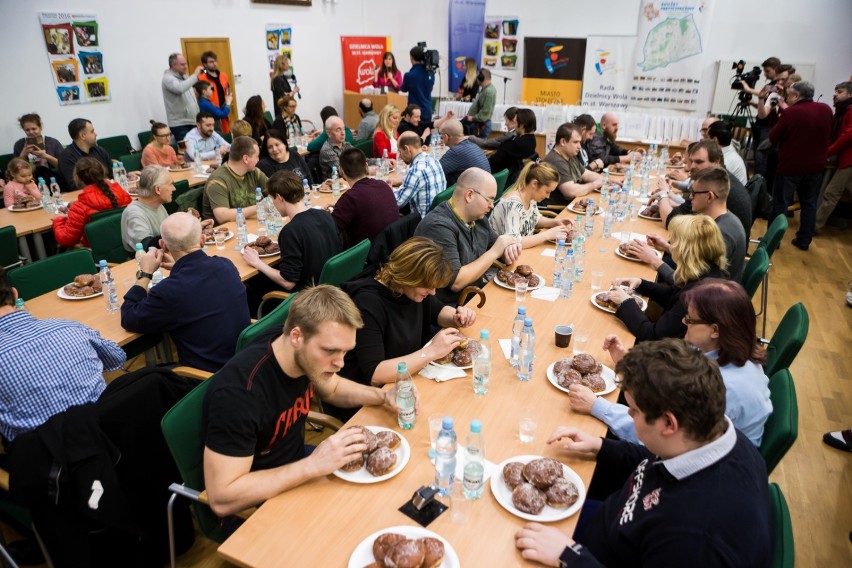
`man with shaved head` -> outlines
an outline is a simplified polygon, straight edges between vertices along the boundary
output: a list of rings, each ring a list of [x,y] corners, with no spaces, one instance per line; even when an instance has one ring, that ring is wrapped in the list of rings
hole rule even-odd
[[[479,168],[470,168],[460,175],[451,199],[440,204],[422,220],[415,231],[415,235],[430,238],[440,246],[453,266],[454,278],[446,288],[437,290],[437,296],[445,303],[456,303],[460,291],[471,285],[481,287],[491,280],[496,272],[492,265],[494,261],[501,260],[507,264],[514,264],[521,252],[520,240],[508,235],[497,235],[484,218],[493,207],[497,189],[496,181],[491,174]]]
[[[226,258],[207,255],[203,249],[205,242],[200,221],[188,213],[180,212],[167,217],[160,226],[160,249],[151,248],[141,260],[141,269],[136,273],[136,284],[127,291],[121,309],[121,325],[128,331],[140,333],[156,333],[169,332],[177,347],[179,363],[209,371],[217,371],[234,355],[237,337],[250,322],[246,291],[235,265]],[[162,264],[166,253],[173,257],[174,263],[169,275],[156,286],[148,290],[153,274]]]
[[[328,180],[331,176],[333,167],[338,167],[340,154],[345,149],[352,146],[346,140],[346,128],[344,122],[340,117],[335,115],[326,119],[325,124],[325,131],[328,137],[319,152],[319,161],[323,178]]]
[[[440,163],[445,175],[448,187],[455,184],[460,174],[471,167],[476,167],[491,173],[489,162],[482,149],[477,146],[464,135],[462,123],[456,119],[450,119],[445,121],[441,129],[441,138],[449,149],[441,158]]]
[[[446,178],[439,162],[426,152],[421,140],[416,132],[410,131],[402,134],[398,141],[398,155],[409,167],[396,196],[397,205],[401,208],[410,203],[412,212],[417,212],[422,218],[427,213],[435,196],[446,189],[447,185]]]
[[[629,163],[630,155],[628,150],[619,146],[615,143],[619,126],[619,120],[616,114],[610,113],[605,113],[600,120],[599,130],[593,135],[586,148],[590,165],[594,164],[597,169],[601,170],[614,163]]]
[[[359,103],[359,113],[362,118],[357,129],[356,136],[357,140],[371,140],[377,124],[378,118],[376,113],[373,109],[373,105],[372,100],[368,98],[364,98]]]

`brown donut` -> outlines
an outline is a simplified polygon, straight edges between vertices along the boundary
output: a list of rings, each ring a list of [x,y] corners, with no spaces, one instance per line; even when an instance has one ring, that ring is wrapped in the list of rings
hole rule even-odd
[[[90,274],[83,274],[76,276],[74,280],[74,284],[79,287],[87,286],[91,286],[93,282],[93,276]]]
[[[452,358],[452,362],[457,366],[461,367],[471,365],[473,360],[473,352],[470,348],[465,348],[465,349],[454,351]]]
[[[572,368],[573,358],[563,358],[558,360],[554,363],[553,372],[557,377],[563,374],[567,370]]]
[[[566,389],[570,388],[571,385],[576,384],[582,384],[582,375],[573,368],[567,369],[561,374],[556,375],[557,379],[557,384],[562,387]]]
[[[272,243],[271,239],[267,236],[260,236],[255,240],[254,244],[263,247],[265,247]]]
[[[510,462],[504,466],[502,474],[504,482],[510,489],[513,489],[524,481],[522,472],[524,464],[520,462]]]
[[[509,276],[511,273],[504,269],[500,269],[497,273],[496,276],[498,280],[499,281],[503,283],[507,283]]]
[[[528,286],[531,287],[536,287],[540,285],[540,278],[536,275],[534,274],[528,277]]]
[[[352,428],[359,429],[365,437],[365,443],[368,447],[366,453],[370,453],[374,451],[379,446],[377,438],[377,435],[367,428],[363,426],[359,425],[353,425],[348,428]]]
[[[388,431],[381,431],[375,434],[375,436],[377,447],[385,447],[391,450],[395,450],[400,445],[401,441],[400,436],[395,432],[387,430]]]
[[[528,280],[527,277],[517,273],[511,273],[508,277],[506,284],[513,287],[515,286],[516,282],[524,280]]]
[[[396,466],[397,460],[397,455],[393,451],[386,447],[379,447],[368,456],[366,464],[367,470],[370,474],[376,477],[387,474]]]
[[[543,509],[546,503],[544,492],[528,483],[521,483],[512,491],[512,502],[515,507],[523,512],[535,515],[539,514]]]
[[[433,361],[434,363],[441,364],[448,364],[452,362],[454,353],[452,350],[451,352],[444,356]]]
[[[279,243],[271,243],[262,248],[265,254],[276,254],[280,252],[280,248],[278,244]]]
[[[516,267],[515,273],[521,275],[525,277],[529,277],[533,272],[533,268],[529,265],[524,264]]]
[[[98,275],[93,275],[93,281],[91,285],[95,293],[99,293],[102,292],[102,284],[100,280]]]
[[[339,468],[341,471],[349,473],[350,472],[354,472],[360,470],[363,466],[365,461],[364,454],[360,454],[352,461]]]
[[[431,537],[425,537],[420,539],[424,546],[425,551],[425,555],[423,563],[423,568],[437,568],[443,561],[445,552],[443,543],[441,540]]]
[[[581,383],[586,386],[594,392],[600,392],[606,389],[606,384],[603,378],[600,373],[594,372],[596,373],[590,373],[582,376]]]
[[[406,539],[397,542],[390,546],[384,558],[384,565],[388,568],[420,568],[424,562],[425,556],[425,548],[424,543],[420,540]]]
[[[580,373],[583,374],[593,373],[597,368],[598,363],[591,355],[585,354],[581,354],[574,357],[572,367]]]
[[[563,471],[561,463],[549,458],[539,458],[527,463],[523,470],[523,476],[529,483],[540,489],[545,490],[551,486],[557,478],[563,477]]]
[[[567,508],[574,504],[579,498],[579,492],[576,486],[570,480],[563,478],[556,480],[546,492],[545,497],[547,505],[559,509]]]
[[[397,533],[385,533],[378,536],[374,542],[372,548],[374,558],[380,566],[383,565],[383,561],[390,547],[396,543],[408,539],[405,536]]]

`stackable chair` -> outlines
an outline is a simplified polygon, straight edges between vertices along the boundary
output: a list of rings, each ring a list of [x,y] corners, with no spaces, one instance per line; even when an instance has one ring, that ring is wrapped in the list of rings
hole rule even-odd
[[[763,435],[759,451],[766,463],[767,474],[771,473],[793,444],[798,434],[798,409],[796,392],[792,377],[789,370],[785,368],[772,375],[769,380],[770,398],[773,408],[772,412],[765,424]]]
[[[21,265],[24,259],[19,254],[18,249],[17,232],[14,226],[11,225],[0,228],[0,266],[7,270]]]
[[[356,140],[352,145],[356,148],[360,150],[366,155],[368,159],[372,157],[372,153],[373,143],[371,139],[365,140]]]
[[[758,248],[752,255],[744,269],[741,282],[749,297],[752,298],[760,285],[766,277],[770,265],[769,256],[764,248]]]
[[[500,199],[505,192],[507,188],[507,181],[509,174],[509,169],[505,169],[493,174],[497,184],[497,190],[495,200],[495,202]]]
[[[121,229],[121,222],[122,216],[118,214],[113,214],[88,222],[85,226],[84,231],[90,246],[93,258],[104,259],[109,263],[118,264],[129,260],[130,254],[124,247]]]
[[[430,206],[430,211],[434,209],[439,205],[444,202],[449,200],[452,196],[456,186],[456,184],[454,184],[435,196]]]
[[[140,171],[142,168],[142,161],[141,163],[142,153],[133,153],[131,154],[122,155],[119,160],[125,167],[126,171],[130,172],[135,171]]]
[[[764,236],[757,240],[751,240],[750,243],[757,243],[759,248],[763,248],[771,261],[772,256],[779,246],[788,228],[788,223],[785,215],[781,214],[776,217],[768,227]],[[769,286],[769,272],[767,271],[763,281],[763,286],[761,296],[760,309],[757,315],[762,317],[762,335],[765,336],[767,323],[766,314],[768,302]]]
[[[171,202],[164,204],[164,207],[169,214],[170,215],[177,212],[186,210],[180,208],[179,202],[184,200],[184,196],[190,189],[188,180],[180,180],[173,183],[175,188],[173,192]]]
[[[75,277],[81,274],[93,274],[97,271],[92,253],[89,249],[76,249],[43,259],[10,270],[7,275],[10,284],[17,289],[19,296],[25,300],[31,299],[61,287],[73,281]]]
[[[254,341],[274,328],[279,330],[282,329],[289,313],[290,306],[293,300],[298,294],[298,292],[288,296],[277,306],[267,314],[245,328],[240,334],[237,339],[236,348],[236,352],[239,352]]]
[[[151,141],[152,135],[150,129],[145,131],[140,131],[137,135],[140,142],[140,148],[144,149]]]
[[[809,317],[807,311],[802,303],[797,303],[789,308],[769,341],[761,340],[762,343],[767,344],[767,359],[763,366],[767,376],[771,376],[782,369],[789,368],[806,340],[809,327]]]
[[[775,568],[794,568],[795,562],[795,550],[791,519],[786,500],[779,486],[775,483],[769,483],[770,503],[773,527],[773,541],[770,567]]]
[[[118,160],[123,156],[132,153],[134,150],[127,135],[120,135],[103,138],[98,138],[97,145],[101,147],[109,153],[111,159]]]

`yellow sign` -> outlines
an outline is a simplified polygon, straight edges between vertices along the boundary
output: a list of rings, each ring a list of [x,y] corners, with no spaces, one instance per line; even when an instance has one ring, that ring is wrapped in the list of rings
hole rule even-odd
[[[582,81],[528,78],[524,78],[522,86],[522,102],[546,105],[552,104],[561,105],[579,105],[582,97]]]

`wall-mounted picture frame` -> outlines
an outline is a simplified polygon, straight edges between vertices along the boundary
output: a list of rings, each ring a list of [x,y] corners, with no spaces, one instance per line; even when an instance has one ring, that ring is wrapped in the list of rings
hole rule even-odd
[[[308,6],[308,7],[312,5],[312,0],[252,0],[253,3],[275,4],[286,5],[304,6]]]

